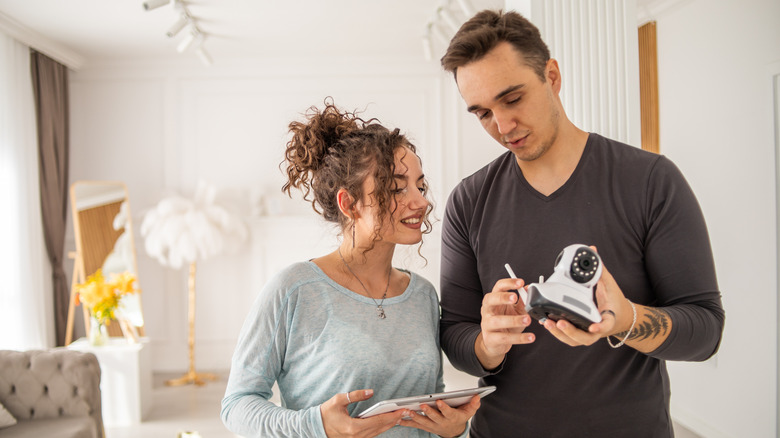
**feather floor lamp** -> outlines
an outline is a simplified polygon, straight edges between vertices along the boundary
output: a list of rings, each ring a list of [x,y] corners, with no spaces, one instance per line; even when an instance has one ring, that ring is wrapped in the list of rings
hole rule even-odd
[[[195,283],[197,262],[210,258],[230,249],[235,249],[246,240],[247,230],[242,220],[215,202],[216,189],[202,182],[198,186],[193,200],[178,196],[173,196],[163,199],[151,210],[145,214],[141,227],[141,233],[145,239],[145,248],[148,254],[165,266],[178,269],[189,263],[188,288],[188,325],[189,369],[182,377],[166,381],[166,385],[175,386],[193,383],[199,386],[205,384],[207,380],[216,380],[216,375],[211,373],[199,373],[195,371]]]

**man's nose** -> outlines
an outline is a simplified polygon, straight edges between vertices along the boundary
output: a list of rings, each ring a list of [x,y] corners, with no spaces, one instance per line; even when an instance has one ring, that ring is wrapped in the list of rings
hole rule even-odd
[[[517,125],[511,113],[504,111],[494,111],[494,118],[498,132],[499,134],[504,135],[511,133]]]

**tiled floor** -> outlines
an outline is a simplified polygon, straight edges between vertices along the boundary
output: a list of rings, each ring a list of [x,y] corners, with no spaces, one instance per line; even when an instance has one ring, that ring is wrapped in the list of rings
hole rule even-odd
[[[175,374],[155,374],[153,385],[153,405],[149,414],[142,423],[131,427],[113,428],[106,427],[106,438],[176,438],[180,432],[197,431],[202,438],[236,438],[237,436],[227,431],[219,418],[220,402],[225,390],[227,372],[221,372],[218,381],[209,383],[200,387],[189,385],[177,387],[166,387],[163,381],[180,376]],[[445,370],[445,381],[447,390],[461,389],[476,386],[476,378],[459,372],[448,366]],[[699,436],[681,427],[675,426],[676,438],[700,438]]]

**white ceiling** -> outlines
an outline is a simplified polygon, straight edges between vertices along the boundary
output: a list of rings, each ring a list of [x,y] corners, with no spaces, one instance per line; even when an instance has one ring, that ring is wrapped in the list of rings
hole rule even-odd
[[[439,7],[446,8],[459,23],[466,19],[459,1],[449,0],[292,0],[274,1],[252,0],[182,0],[202,32],[207,35],[203,47],[217,63],[224,57],[301,56],[345,56],[358,54],[381,56],[424,56],[422,39],[428,22],[436,18]],[[0,0],[0,16],[59,44],[83,58],[85,63],[109,59],[167,58],[195,55],[191,53],[178,54],[176,48],[186,31],[173,38],[166,37],[166,31],[177,21],[178,15],[172,4],[148,11],[143,8],[143,0]],[[503,7],[503,0],[467,0],[473,10]],[[434,40],[441,47],[443,42]]]

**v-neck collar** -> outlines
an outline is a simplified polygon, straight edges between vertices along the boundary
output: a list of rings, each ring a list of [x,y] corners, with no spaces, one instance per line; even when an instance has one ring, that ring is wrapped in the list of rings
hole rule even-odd
[[[567,180],[550,195],[544,195],[532,186],[525,177],[513,153],[509,152],[515,174],[519,179],[522,185],[537,198],[549,202],[560,196],[564,192],[575,182],[592,148],[592,144],[595,140],[595,135],[590,132],[581,156],[574,170]]]

